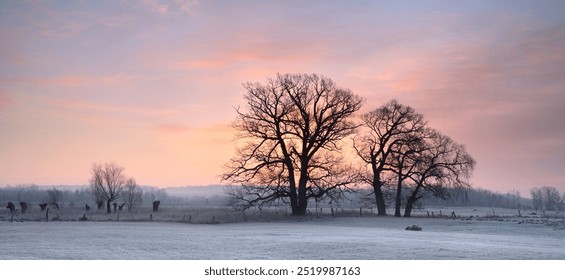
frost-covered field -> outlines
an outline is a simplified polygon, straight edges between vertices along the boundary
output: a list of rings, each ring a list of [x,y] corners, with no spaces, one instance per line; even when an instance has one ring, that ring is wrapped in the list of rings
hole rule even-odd
[[[75,222],[61,221],[39,222],[16,222],[0,221],[0,250],[2,259],[245,259],[455,259],[565,259],[565,232],[562,218],[537,220],[525,218],[473,219],[366,217],[308,217],[301,219],[290,218],[273,222],[259,222],[212,224],[198,224],[163,222]],[[417,225],[422,227],[423,231],[406,231],[406,226]]]

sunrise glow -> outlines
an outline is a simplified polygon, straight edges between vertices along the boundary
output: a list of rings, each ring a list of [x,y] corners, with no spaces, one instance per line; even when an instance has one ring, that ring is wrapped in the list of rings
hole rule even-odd
[[[235,108],[243,106],[244,82],[262,82],[278,73],[316,73],[326,76],[364,98],[363,112],[371,110],[394,98],[424,114],[430,124],[466,147],[478,164],[472,180],[473,185],[498,191],[519,190],[526,194],[531,187],[550,185],[565,191],[565,3],[558,1],[512,1],[512,5],[504,5],[502,1],[415,1],[411,2],[381,1],[164,1],[3,1],[0,6],[0,186],[22,184],[88,184],[91,163],[115,161],[141,184],[162,187],[219,184],[223,166],[235,152],[234,131],[230,124],[236,118]]]

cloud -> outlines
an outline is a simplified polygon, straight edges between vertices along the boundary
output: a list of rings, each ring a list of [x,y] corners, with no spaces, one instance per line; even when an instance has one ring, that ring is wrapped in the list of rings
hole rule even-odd
[[[0,63],[8,65],[8,64],[15,65],[24,65],[29,63],[29,60],[26,56],[18,46],[16,42],[20,41],[22,36],[17,32],[13,29],[0,27],[0,40],[3,44],[0,44]]]
[[[155,130],[159,132],[168,133],[182,133],[190,131],[192,129],[188,126],[183,124],[173,123],[164,123],[160,124],[156,124],[154,127]]]
[[[354,5],[338,2],[321,3],[313,2],[300,3],[271,1],[227,2],[156,0],[136,1],[125,0],[108,3],[78,1],[65,4],[54,2],[6,2],[0,12],[4,23],[0,29],[0,59],[9,66],[0,76],[0,108],[19,107],[11,117],[28,120],[26,126],[59,127],[57,132],[86,130],[93,135],[105,135],[113,129],[128,128],[127,132],[103,142],[106,147],[119,140],[125,148],[138,141],[136,151],[143,155],[147,144],[154,155],[149,164],[161,165],[182,151],[182,159],[175,159],[179,166],[192,165],[196,177],[207,168],[213,170],[226,155],[233,132],[229,127],[214,127],[214,123],[226,123],[236,117],[233,108],[244,104],[242,82],[262,82],[280,72],[318,73],[333,79],[339,86],[349,88],[366,98],[365,110],[373,109],[394,98],[425,114],[431,125],[463,143],[479,158],[479,183],[488,182],[485,178],[507,159],[522,163],[508,168],[508,173],[527,173],[527,165],[547,166],[541,160],[561,166],[565,165],[556,151],[563,150],[565,107],[565,28],[561,14],[552,12],[544,5],[509,6],[500,4],[468,3],[461,5],[405,5],[365,2]],[[170,163],[177,179],[189,174]],[[89,134],[78,142],[96,145]],[[14,123],[15,132],[28,128]],[[197,159],[210,164],[189,163]],[[132,151],[132,164],[139,160]],[[212,153],[216,160],[208,159]]]
[[[216,137],[228,135],[233,135],[234,133],[233,127],[229,124],[222,123],[210,124],[204,124],[199,126],[191,125],[180,123],[159,123],[152,126],[155,131],[167,134],[170,133],[174,134],[181,133],[189,133],[193,135],[197,135],[197,137],[192,137],[192,139],[209,139],[209,137]],[[209,140],[204,140],[205,142]]]
[[[144,0],[140,2],[142,2],[145,7],[151,11],[159,14],[164,15],[171,13],[178,12],[186,14],[192,14],[194,6],[198,4],[198,0]]]
[[[16,105],[16,102],[11,93],[6,90],[4,90],[0,88],[0,110],[3,110],[12,107]]]
[[[68,111],[77,111],[85,113],[90,113],[109,116],[112,116],[111,113],[125,116],[129,116],[133,119],[137,119],[140,117],[150,118],[169,117],[179,116],[185,112],[178,109],[166,108],[160,108],[144,107],[137,105],[126,105],[106,103],[96,101],[92,101],[77,99],[48,99],[46,103],[56,108]]]
[[[132,78],[131,76],[122,74],[117,74],[115,75],[94,76],[88,75],[70,75],[42,78],[44,77],[20,77],[4,78],[0,79],[0,84],[31,84],[41,86],[51,86],[74,87],[97,86],[113,86],[127,84]]]
[[[233,65],[233,61],[230,61],[226,59],[191,59],[178,62],[173,62],[172,68],[176,68],[182,70],[207,70],[224,69],[232,65]]]

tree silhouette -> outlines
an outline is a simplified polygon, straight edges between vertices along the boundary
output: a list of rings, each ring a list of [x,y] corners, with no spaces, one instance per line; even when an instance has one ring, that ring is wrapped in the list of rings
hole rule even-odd
[[[124,172],[124,168],[113,163],[100,164],[94,163],[92,166],[92,176],[90,180],[90,192],[97,200],[102,199],[106,202],[107,213],[111,213],[111,203],[116,200],[122,197],[124,188],[126,184],[127,178]]]
[[[414,203],[421,198],[421,190],[430,191],[434,196],[446,199],[447,197],[446,187],[450,186],[459,187],[469,186],[468,180],[470,177],[476,163],[474,159],[467,153],[463,145],[458,144],[448,137],[435,130],[427,128],[423,135],[423,149],[416,153],[411,172],[408,177],[412,179],[414,186],[406,204],[404,217],[410,217]]]
[[[290,203],[293,215],[305,215],[309,199],[336,196],[345,187],[354,182],[355,176],[344,163],[340,152],[342,140],[353,133],[357,127],[349,118],[361,108],[362,99],[347,89],[337,87],[331,79],[313,74],[279,74],[274,78],[268,79],[266,84],[252,83],[245,83],[247,106],[243,109],[237,109],[237,118],[233,125],[245,143],[237,152],[236,156],[227,164],[222,179],[231,183],[241,185],[241,188],[232,188],[227,191],[233,202],[244,209],[255,206],[261,207],[274,202]]]
[[[396,99],[362,116],[364,131],[354,138],[354,148],[357,154],[368,167],[365,177],[365,181],[371,184],[374,192],[379,215],[386,215],[386,209],[384,193],[385,179],[391,180],[396,187],[395,206],[395,216],[401,216],[401,206],[404,198],[402,192],[405,187],[409,187],[410,192],[406,202],[405,216],[410,216],[414,203],[423,197],[421,191],[430,191],[435,197],[446,198],[448,193],[445,187],[469,186],[467,180],[471,176],[475,163],[474,159],[467,153],[462,145],[456,143],[448,137],[433,129],[429,128],[423,116],[410,107],[401,104]]]
[[[365,179],[373,188],[379,216],[386,216],[386,208],[383,190],[385,173],[393,171],[392,163],[395,152],[397,157],[403,153],[402,149],[407,147],[408,142],[413,141],[414,138],[418,138],[420,133],[424,130],[426,124],[422,115],[415,112],[414,108],[400,104],[397,100],[392,100],[384,105],[368,113],[361,116],[364,126],[364,130],[354,138],[354,148],[357,154],[368,167],[369,171],[365,176]]]

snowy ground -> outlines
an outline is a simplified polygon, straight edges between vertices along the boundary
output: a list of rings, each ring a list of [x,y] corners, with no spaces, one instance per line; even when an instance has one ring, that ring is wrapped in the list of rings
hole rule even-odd
[[[366,217],[326,217],[310,217],[299,219],[290,218],[281,221],[216,224],[196,224],[165,222],[80,222],[76,221],[24,222],[0,221],[0,250],[2,259],[212,259],[419,259],[429,260],[444,259],[565,259],[565,232],[562,219],[542,219],[514,218],[489,218],[473,219]],[[423,231],[406,231],[406,226],[415,225],[422,227]]]

